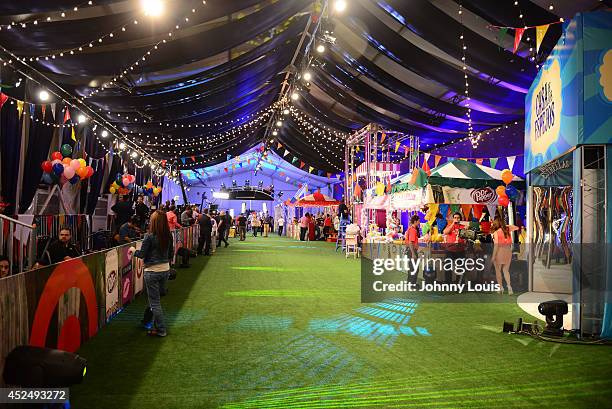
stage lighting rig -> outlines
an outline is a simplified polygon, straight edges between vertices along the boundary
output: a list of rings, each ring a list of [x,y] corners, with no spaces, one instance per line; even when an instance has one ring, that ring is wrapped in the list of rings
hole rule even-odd
[[[237,187],[237,183],[236,180],[232,180],[232,187],[235,188]]]

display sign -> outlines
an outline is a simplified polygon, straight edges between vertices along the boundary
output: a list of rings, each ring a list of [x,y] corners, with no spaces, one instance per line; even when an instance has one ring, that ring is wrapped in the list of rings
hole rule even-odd
[[[551,161],[533,170],[530,174],[530,185],[535,186],[569,186],[573,184],[573,152],[571,152],[557,159]]]
[[[498,197],[494,190],[490,187],[476,188],[459,188],[444,186],[442,188],[444,196],[444,204],[488,204],[497,202]]]
[[[525,142],[524,171],[527,173],[555,159],[577,146],[583,144],[603,144],[612,143],[612,19],[608,11],[598,11],[578,15],[568,23],[564,24],[564,32],[559,41],[542,66],[527,94],[525,104]]]

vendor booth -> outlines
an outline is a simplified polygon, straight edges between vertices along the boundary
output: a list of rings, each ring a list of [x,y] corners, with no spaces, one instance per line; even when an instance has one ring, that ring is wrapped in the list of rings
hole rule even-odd
[[[530,244],[530,291],[543,296],[537,301],[555,298],[567,299],[570,303],[572,320],[571,329],[579,330],[581,336],[612,337],[612,300],[609,292],[612,281],[612,254],[607,248],[612,241],[612,223],[609,215],[612,200],[609,184],[612,149],[612,29],[611,12],[603,11],[575,15],[574,19],[564,24],[564,33],[551,54],[545,62],[527,94],[525,106],[525,170],[529,187],[528,231]]]

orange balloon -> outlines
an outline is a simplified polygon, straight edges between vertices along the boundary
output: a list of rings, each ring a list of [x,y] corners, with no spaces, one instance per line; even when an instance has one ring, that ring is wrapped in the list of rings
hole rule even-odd
[[[76,174],[82,179],[86,178],[87,176],[88,171],[86,167],[80,167],[80,168],[76,170]]]
[[[501,197],[506,196],[506,187],[501,185],[497,187],[496,190],[497,195]]]
[[[62,161],[62,163],[66,165],[70,165],[70,163],[72,159],[69,157],[64,157]]]
[[[504,169],[501,174],[502,178],[503,181],[506,185],[511,183],[513,179],[514,175],[512,173],[509,169]]]

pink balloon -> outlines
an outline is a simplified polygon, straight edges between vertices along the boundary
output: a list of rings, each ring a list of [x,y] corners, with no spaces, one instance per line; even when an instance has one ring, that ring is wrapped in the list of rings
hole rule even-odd
[[[81,167],[81,164],[78,159],[72,159],[70,163],[70,167],[76,171],[77,170]]]
[[[122,182],[123,186],[126,187],[130,184],[129,178],[126,176],[127,177],[123,177]]]
[[[63,174],[66,178],[67,179],[71,179],[75,174],[75,169],[70,166],[68,166],[64,168],[64,172]]]

